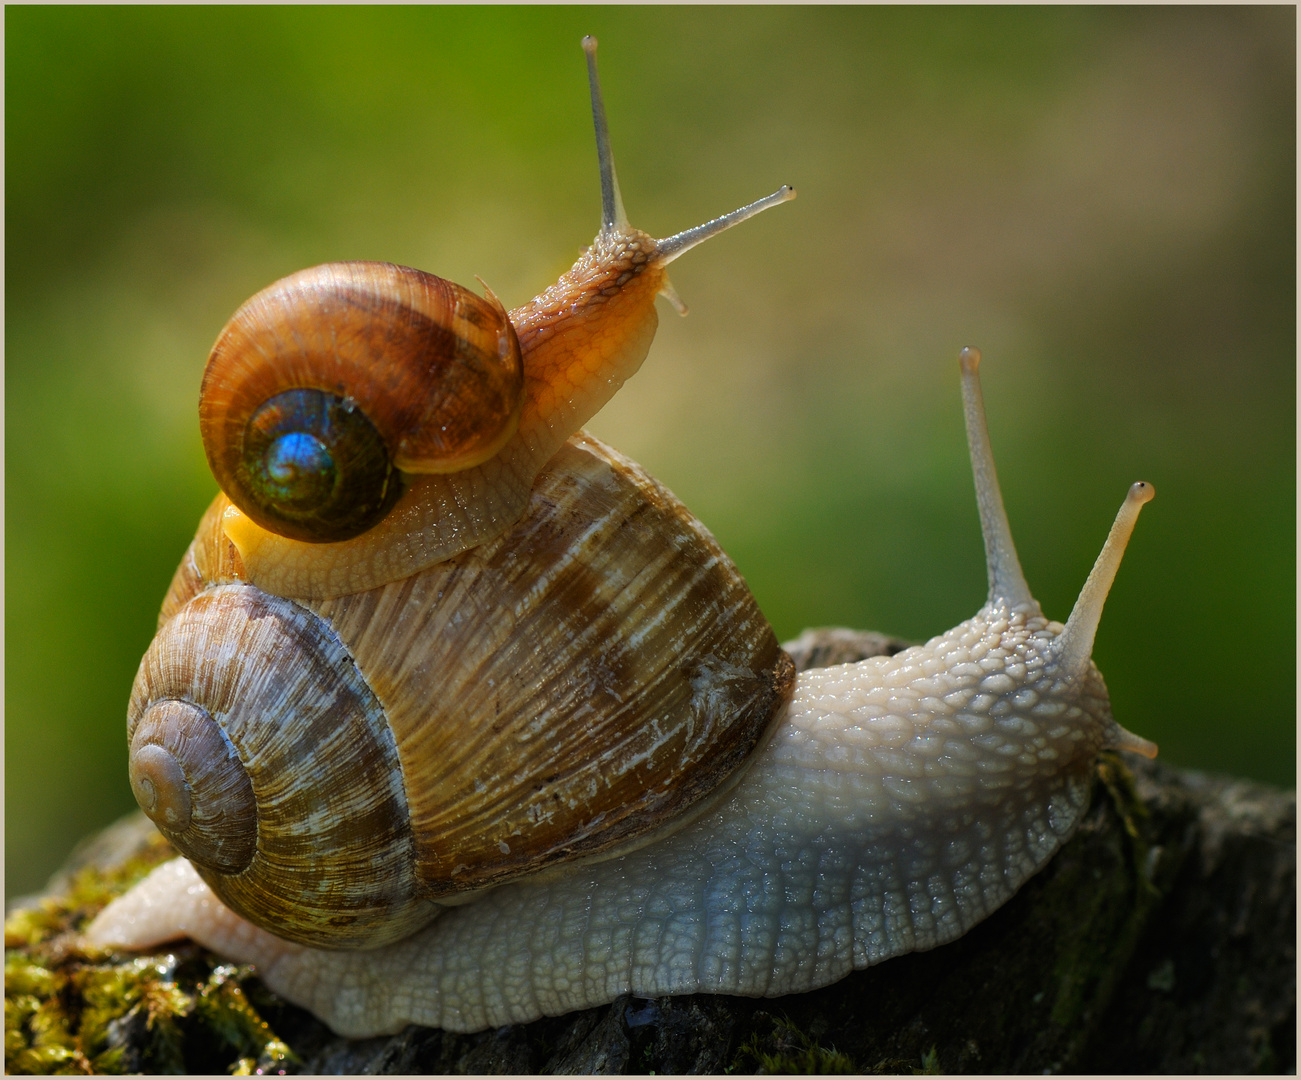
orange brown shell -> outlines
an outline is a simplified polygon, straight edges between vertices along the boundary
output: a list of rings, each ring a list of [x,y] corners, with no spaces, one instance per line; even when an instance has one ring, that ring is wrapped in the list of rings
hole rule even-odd
[[[405,473],[447,473],[472,467],[495,455],[515,432],[523,402],[523,371],[519,344],[507,314],[495,297],[485,299],[462,287],[422,271],[386,263],[346,262],[321,265],[290,275],[254,295],[231,318],[214,344],[204,375],[200,401],[200,427],[209,462],[220,485],[242,510],[265,528],[283,531],[285,523],[272,501],[254,492],[250,474],[265,451],[256,441],[255,420],[265,406],[290,391],[314,390],[330,395],[342,413],[360,412],[377,433],[386,467]],[[393,493],[376,496],[376,516],[382,516],[396,498],[401,479],[392,477]],[[296,534],[303,540],[340,540],[338,535],[314,535],[309,525]],[[340,455],[339,472],[351,464]]]
[[[225,499],[215,501],[175,577],[133,694],[132,731],[153,705],[178,697],[206,709],[230,739],[258,801],[254,865],[262,855],[272,812],[263,796],[314,806],[313,824],[329,832],[333,808],[370,813],[379,864],[410,846],[409,897],[371,896],[374,885],[351,873],[317,874],[314,868],[330,855],[300,822],[301,850],[276,847],[276,866],[299,861],[314,884],[312,914],[302,926],[279,894],[258,900],[249,868],[230,874],[199,866],[225,903],[284,937],[326,946],[390,941],[433,913],[427,906],[569,861],[628,849],[684,819],[735,780],[793,691],[793,669],[740,575],[710,535],[670,493],[627,459],[581,432],[566,443],[537,478],[525,517],[501,536],[410,577],[359,594],[315,601],[286,602],[243,582],[240,556],[221,530]],[[256,656],[249,645],[258,636],[329,654],[326,689],[335,717],[318,721],[302,746],[271,749],[277,698],[299,699],[310,692],[280,670],[301,665],[286,645]],[[379,787],[404,804],[405,819],[390,826],[378,804],[360,802],[317,747],[330,742],[355,759],[368,738],[377,748],[362,755],[374,770],[390,757],[397,772]],[[208,645],[192,639],[197,612],[227,606],[239,609],[238,645],[221,630]],[[274,754],[312,781],[296,792],[254,761],[254,751]],[[174,646],[199,659],[175,661],[214,704],[161,676]],[[387,906],[400,930],[363,930],[346,913],[365,908],[376,924]],[[329,724],[357,732],[353,739],[326,739]],[[233,711],[252,717],[261,708],[260,724],[229,721]],[[270,695],[261,705],[248,699],[259,685]],[[331,909],[344,923],[332,937]],[[267,619],[284,629],[260,629]]]

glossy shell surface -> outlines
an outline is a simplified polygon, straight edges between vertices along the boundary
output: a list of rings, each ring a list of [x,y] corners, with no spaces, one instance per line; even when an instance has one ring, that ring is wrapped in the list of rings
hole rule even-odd
[[[206,366],[200,398],[200,427],[213,474],[243,512],[266,528],[310,542],[347,540],[369,529],[385,516],[401,492],[401,474],[461,471],[493,457],[516,431],[523,404],[523,365],[516,333],[500,303],[426,272],[383,262],[341,262],[312,267],[275,282],[242,305],[219,334]]]

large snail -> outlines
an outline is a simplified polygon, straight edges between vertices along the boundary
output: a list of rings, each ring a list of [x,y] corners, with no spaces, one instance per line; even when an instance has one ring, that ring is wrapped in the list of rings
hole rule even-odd
[[[1105,598],[1150,485],[1134,484],[1067,624],[1046,620],[1023,579],[1004,512],[986,432],[975,349],[960,354],[966,420],[989,573],[989,601],[967,623],[899,654],[795,675],[738,573],[701,524],[640,468],[578,429],[641,364],[653,335],[668,262],[697,242],[794,194],[789,189],[662,242],[628,226],[614,176],[591,39],[585,39],[602,176],[603,222],[594,244],[554,286],[516,311],[422,272],[381,264],[334,264],[293,275],[253,297],[220,333],[204,377],[200,415],[208,456],[222,488],[177,572],[130,700],[131,782],[138,801],[182,853],[106,909],[87,931],[96,944],[140,949],[186,934],[223,955],[257,964],[265,983],[347,1035],[395,1031],[409,1021],[465,1031],[593,1006],[627,992],[776,995],[816,988],[888,957],[954,940],[1008,899],[1070,836],[1085,805],[1095,756],[1105,747],[1155,754],[1155,746],[1118,726],[1090,652]]]

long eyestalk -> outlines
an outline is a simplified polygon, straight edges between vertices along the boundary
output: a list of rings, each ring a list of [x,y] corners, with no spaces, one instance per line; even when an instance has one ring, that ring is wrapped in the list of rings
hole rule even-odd
[[[601,231],[605,232],[627,228],[629,224],[623,204],[613,160],[606,115],[597,67],[596,55],[598,43],[594,36],[588,35],[581,40],[586,55],[594,125],[597,145],[602,194],[602,222]]]
[[[979,375],[981,355],[977,348],[962,348],[959,356],[965,420],[975,487],[986,554],[989,586],[989,602],[1002,601],[1012,608],[1028,604],[1037,606],[1025,580],[1012,537],[1001,494],[989,439]]]
[[[796,195],[795,189],[785,184],[774,193],[722,216],[656,242],[656,260],[662,265],[667,265],[687,251],[708,239],[772,207],[794,199]]]
[[[598,73],[596,55],[598,43],[595,37],[588,35],[581,40],[586,55],[602,191],[602,223],[598,237],[614,238],[638,234],[630,226],[621,196],[610,143],[608,125]],[[796,192],[792,187],[785,185],[774,193],[722,216],[654,243],[652,262],[661,269],[698,244],[771,207],[795,198]],[[688,310],[669,281],[665,277],[659,293],[667,298],[683,316]]]

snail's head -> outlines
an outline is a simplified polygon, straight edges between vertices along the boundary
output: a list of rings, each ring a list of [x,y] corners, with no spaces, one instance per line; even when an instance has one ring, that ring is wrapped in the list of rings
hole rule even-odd
[[[965,632],[983,641],[981,681],[989,684],[982,707],[1001,710],[1001,715],[1024,714],[1026,725],[1043,724],[1047,730],[1090,733],[1087,759],[1099,748],[1123,749],[1154,757],[1157,745],[1124,729],[1113,718],[1104,679],[1092,659],[1092,650],[1103,607],[1142,507],[1156,495],[1151,484],[1141,481],[1132,484],[1104,545],[1065,625],[1046,619],[1028,587],[1016,553],[1000,491],[990,445],[979,378],[980,352],[966,347],[960,354],[964,411],[988,567],[989,599],[977,616],[950,634]]]

